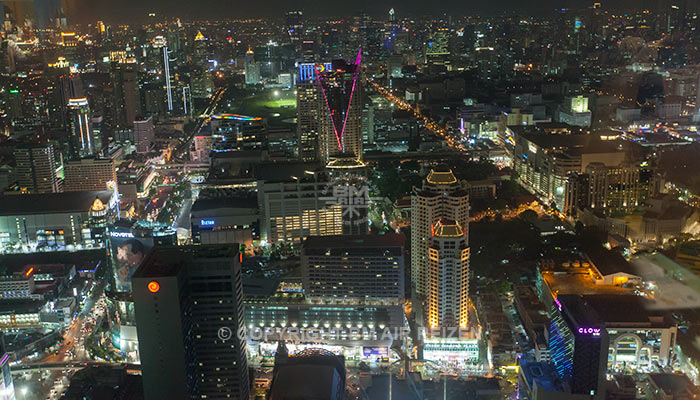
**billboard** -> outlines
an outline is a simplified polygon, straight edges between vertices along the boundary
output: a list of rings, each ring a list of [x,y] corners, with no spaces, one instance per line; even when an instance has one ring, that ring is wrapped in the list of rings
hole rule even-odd
[[[387,358],[389,355],[387,346],[363,346],[363,356],[366,357],[376,357]]]
[[[123,227],[114,227],[110,232],[110,243],[112,272],[114,280],[113,290],[118,292],[131,291],[131,278],[138,267],[154,244],[153,237],[136,237],[132,229]]]

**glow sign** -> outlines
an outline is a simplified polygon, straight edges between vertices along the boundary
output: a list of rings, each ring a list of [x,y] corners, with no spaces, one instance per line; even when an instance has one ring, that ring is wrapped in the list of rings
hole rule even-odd
[[[134,238],[134,237],[133,233],[129,232],[112,232],[109,234],[113,237],[122,238]]]
[[[201,220],[200,221],[200,225],[203,226],[213,226],[215,225],[215,221],[213,220],[207,220],[203,219]]]
[[[579,328],[578,329],[578,333],[584,335],[596,336],[600,336],[601,332],[601,328],[585,327],[581,327]]]

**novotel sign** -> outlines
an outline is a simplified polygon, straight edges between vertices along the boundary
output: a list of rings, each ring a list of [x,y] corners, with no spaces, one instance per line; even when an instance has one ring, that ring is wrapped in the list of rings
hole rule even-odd
[[[600,336],[601,332],[601,328],[585,327],[579,327],[578,329],[578,333],[584,335],[596,336]]]
[[[113,237],[126,238],[134,238],[134,237],[133,233],[129,232],[112,232],[109,234]]]
[[[203,219],[201,220],[200,221],[200,225],[203,226],[214,226],[215,224],[215,220]]]

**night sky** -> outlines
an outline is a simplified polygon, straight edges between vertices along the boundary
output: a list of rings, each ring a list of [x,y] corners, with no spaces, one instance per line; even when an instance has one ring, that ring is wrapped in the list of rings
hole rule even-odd
[[[98,19],[120,22],[137,22],[149,12],[155,12],[161,15],[180,17],[184,19],[211,18],[280,17],[286,10],[297,9],[304,10],[308,15],[342,17],[364,11],[373,16],[379,16],[387,12],[391,7],[395,7],[398,17],[429,14],[436,15],[446,13],[460,16],[472,13],[488,13],[512,11],[526,15],[539,14],[558,7],[585,7],[594,1],[566,0],[425,0],[271,0],[155,0],[71,0],[77,3],[81,13],[79,22],[92,22]],[[620,10],[631,6],[653,8],[664,0],[602,0],[603,7]]]

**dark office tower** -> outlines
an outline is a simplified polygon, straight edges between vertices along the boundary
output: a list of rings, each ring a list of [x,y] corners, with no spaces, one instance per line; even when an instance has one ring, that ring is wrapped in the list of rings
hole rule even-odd
[[[138,76],[136,69],[137,63],[118,63],[111,71],[113,87],[113,100],[115,124],[119,127],[124,128],[131,127],[136,118],[141,112],[140,98]]]
[[[605,395],[604,384],[607,362],[609,338],[601,320],[592,308],[587,305],[584,297],[577,295],[561,295],[556,298],[551,311],[551,319],[549,333],[549,348],[552,361],[559,376],[567,385],[571,393],[590,396],[590,399],[603,399]]]
[[[285,18],[285,27],[289,35],[290,39],[292,43],[298,43],[300,39],[303,34],[303,15],[302,11],[296,10],[287,12]]]
[[[69,75],[65,75],[60,77],[61,90],[61,100],[64,107],[67,106],[70,99],[73,99],[85,97],[84,87],[80,75],[76,74],[71,74]]]
[[[78,15],[80,7],[78,4],[81,0],[61,0],[62,12],[62,25],[64,26],[75,23],[77,15]]]
[[[55,28],[60,15],[61,15],[61,0],[34,0],[36,29],[37,28],[40,35],[45,36],[46,29],[51,28]]]
[[[56,156],[53,145],[46,143],[41,143],[37,144],[26,144],[18,146],[14,152],[16,167],[17,180],[21,190],[30,193],[53,193],[62,191],[62,182],[57,175],[57,163]]]
[[[347,158],[351,157],[357,160],[362,160],[362,133],[361,124],[362,102],[362,89],[360,73],[361,54],[360,50],[354,63],[350,64],[343,60],[333,60],[330,70],[320,65],[316,70],[315,79],[320,92],[319,100],[320,106],[320,158],[327,164],[337,157]]]
[[[238,246],[215,246],[162,247],[153,249],[132,277],[132,283],[145,395],[146,400],[233,399],[248,399],[249,385],[244,333],[241,273]]]

